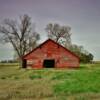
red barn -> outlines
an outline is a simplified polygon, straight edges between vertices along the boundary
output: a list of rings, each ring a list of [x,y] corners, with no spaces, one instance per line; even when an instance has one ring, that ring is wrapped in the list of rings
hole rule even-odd
[[[23,57],[23,63],[24,61],[23,65],[25,69],[26,66],[31,66],[33,68],[71,68],[75,67],[75,68],[79,67],[79,60],[80,60],[78,56],[73,53],[69,50],[65,48],[57,43],[50,39],[49,39],[43,43],[33,50],[27,54]]]

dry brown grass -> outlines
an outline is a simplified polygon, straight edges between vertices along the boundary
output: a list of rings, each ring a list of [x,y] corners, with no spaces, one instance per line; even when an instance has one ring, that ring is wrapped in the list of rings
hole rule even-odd
[[[78,93],[73,93],[71,92],[68,96],[67,91],[65,94],[62,89],[62,93],[59,93],[57,94],[54,90],[54,86],[58,84],[58,86],[65,86],[65,88],[69,86],[66,86],[65,82],[71,81],[74,82],[74,80],[81,79],[82,79],[84,83],[84,81],[86,78],[89,79],[90,83],[94,81],[90,81],[93,80],[97,82],[98,82],[98,84],[96,88],[99,90],[99,82],[100,82],[99,75],[100,75],[99,71],[100,69],[98,64],[96,68],[94,67],[97,65],[86,65],[85,68],[79,68],[81,69],[75,70],[74,69],[68,70],[69,69],[63,70],[52,69],[34,70],[29,69],[27,70],[23,69],[19,69],[18,66],[0,66],[0,100],[100,100],[100,93],[98,92],[88,92],[82,93],[84,92]],[[73,84],[73,88],[75,88],[74,85],[76,83],[71,83]],[[87,85],[90,86],[90,84]],[[80,88],[82,87],[81,85]],[[82,66],[84,67],[84,65]],[[59,90],[57,91],[59,92]]]

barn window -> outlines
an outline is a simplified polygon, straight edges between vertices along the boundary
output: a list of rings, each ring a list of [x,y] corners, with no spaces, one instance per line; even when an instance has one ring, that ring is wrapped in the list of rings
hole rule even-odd
[[[43,67],[46,68],[54,68],[55,66],[55,60],[53,59],[45,59],[43,62]]]

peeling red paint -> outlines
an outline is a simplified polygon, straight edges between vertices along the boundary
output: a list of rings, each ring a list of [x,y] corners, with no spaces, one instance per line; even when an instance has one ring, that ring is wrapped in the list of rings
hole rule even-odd
[[[75,67],[79,67],[79,59],[80,61],[79,57],[67,49],[57,43],[50,39],[49,39],[43,43],[35,49],[30,52],[23,57],[23,59],[26,59],[27,61],[27,65],[29,61],[30,63],[32,68],[44,68],[43,64],[45,59],[54,59],[55,63],[54,67],[57,68],[68,68],[72,67],[70,68],[74,67],[77,68]]]

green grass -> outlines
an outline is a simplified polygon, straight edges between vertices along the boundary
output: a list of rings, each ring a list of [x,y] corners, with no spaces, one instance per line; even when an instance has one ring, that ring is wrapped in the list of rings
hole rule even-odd
[[[98,93],[100,92],[99,87],[100,89],[100,84],[97,83],[100,83],[100,71],[77,71],[77,73],[75,72],[70,72],[72,73],[68,76],[67,74],[67,76],[62,83],[60,83],[56,84],[54,88],[55,88],[55,92],[59,95],[60,94],[66,95],[79,93],[83,92],[82,93],[92,92],[94,93]],[[61,77],[58,78],[61,79]]]
[[[39,70],[27,69],[19,69],[18,64],[4,64],[0,64],[0,100],[100,100],[100,65],[99,63],[97,64],[81,64],[80,68],[78,69],[43,69]]]

